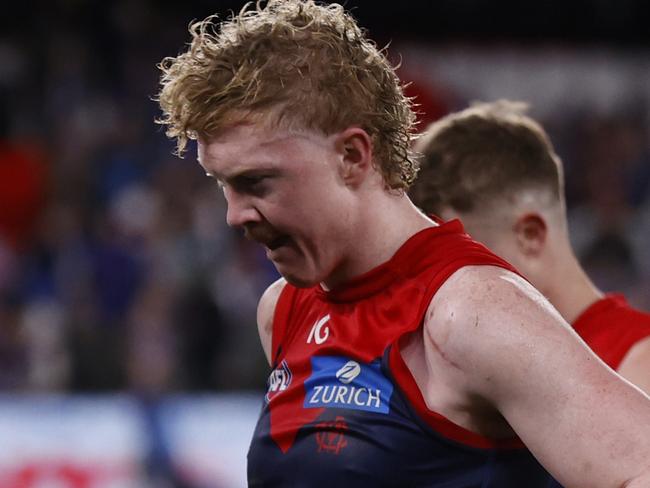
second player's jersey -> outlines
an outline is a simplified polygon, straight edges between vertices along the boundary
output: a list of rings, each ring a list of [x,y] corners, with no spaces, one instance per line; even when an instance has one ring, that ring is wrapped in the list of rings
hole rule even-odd
[[[300,289],[286,285],[278,300],[274,319],[272,343],[273,370],[269,378],[267,394],[248,455],[248,478],[250,487],[392,487],[505,488],[546,486],[549,476],[518,439],[493,440],[470,432],[427,408],[421,393],[399,351],[399,338],[421,327],[425,313],[433,296],[444,281],[459,268],[469,265],[492,265],[513,269],[465,234],[458,220],[419,232],[407,241],[389,261],[336,290],[326,293],[319,287]]]
[[[574,329],[598,356],[613,369],[618,369],[625,356],[636,343],[650,336],[650,314],[633,309],[627,302],[623,296],[618,294],[610,294],[585,309],[572,325]]]

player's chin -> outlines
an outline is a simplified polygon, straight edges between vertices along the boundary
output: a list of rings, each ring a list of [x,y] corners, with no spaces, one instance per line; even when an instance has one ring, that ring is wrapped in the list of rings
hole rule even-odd
[[[276,265],[276,268],[278,271],[287,282],[292,285],[299,288],[308,288],[315,285],[320,282],[312,277],[308,277],[303,275],[299,273],[296,273],[281,269],[280,267]]]
[[[273,262],[277,270],[288,283],[299,288],[308,288],[317,284],[321,281],[315,273],[312,273],[304,266],[289,265],[289,263],[279,262]]]

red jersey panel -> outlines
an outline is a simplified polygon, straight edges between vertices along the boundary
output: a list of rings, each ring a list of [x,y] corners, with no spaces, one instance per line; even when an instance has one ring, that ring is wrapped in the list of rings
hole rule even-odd
[[[636,343],[650,336],[650,314],[642,312],[631,307],[622,295],[616,294],[610,294],[594,303],[581,314],[572,325],[575,330],[599,357],[613,369],[617,369],[628,352]]]

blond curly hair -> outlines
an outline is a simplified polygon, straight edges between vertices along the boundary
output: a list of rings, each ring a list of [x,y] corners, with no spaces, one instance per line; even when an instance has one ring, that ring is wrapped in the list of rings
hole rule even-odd
[[[276,126],[304,128],[331,134],[353,125],[361,126],[372,137],[375,162],[389,189],[407,189],[417,175],[417,165],[412,156],[410,148],[415,118],[409,99],[404,95],[400,81],[384,54],[365,34],[352,17],[338,4],[320,5],[311,0],[270,0],[266,3],[248,4],[236,15],[221,23],[214,15],[190,25],[191,43],[186,51],[175,57],[167,57],[158,65],[162,72],[157,100],[163,113],[157,122],[166,126],[166,134],[177,141],[177,153],[182,156],[188,141],[202,135],[213,135],[233,121],[233,117],[266,116]]]

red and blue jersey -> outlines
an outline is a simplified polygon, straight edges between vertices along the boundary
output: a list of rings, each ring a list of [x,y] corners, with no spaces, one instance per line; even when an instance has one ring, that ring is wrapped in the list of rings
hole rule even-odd
[[[461,267],[471,265],[493,265],[513,270],[511,266],[471,239],[458,220],[420,231],[409,239],[389,261],[335,290],[325,292],[319,286],[301,289],[286,285],[279,297],[273,321],[272,352],[273,369],[268,382],[268,390],[248,455],[248,486],[315,487],[323,486],[485,488],[546,487],[550,477],[518,439],[490,439],[462,428],[427,407],[421,393],[399,351],[399,338],[422,327],[425,313],[433,296],[448,277]]]

